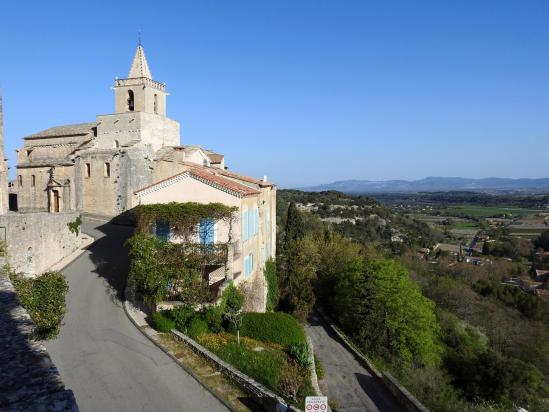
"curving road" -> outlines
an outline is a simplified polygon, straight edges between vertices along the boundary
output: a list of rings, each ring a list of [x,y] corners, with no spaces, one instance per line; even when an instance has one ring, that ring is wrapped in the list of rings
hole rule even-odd
[[[67,297],[67,313],[58,339],[46,342],[46,346],[67,387],[73,391],[81,411],[227,411],[226,407],[147,339],[127,318],[120,301],[125,283],[128,266],[127,254],[123,246],[125,240],[131,233],[131,228],[84,220],[83,231],[96,239],[95,243],[64,270],[70,288]]]

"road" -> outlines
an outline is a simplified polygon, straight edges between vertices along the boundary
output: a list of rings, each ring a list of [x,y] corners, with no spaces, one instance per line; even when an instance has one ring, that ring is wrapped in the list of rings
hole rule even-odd
[[[81,411],[226,411],[227,408],[153,344],[129,321],[122,307],[121,302],[128,266],[127,254],[123,247],[124,241],[131,233],[130,228],[84,220],[83,231],[97,239],[88,250],[74,261],[63,271],[69,283],[69,292],[67,296],[67,312],[59,336],[54,340],[46,342],[46,346],[68,389],[72,389]]]
[[[324,377],[320,385],[324,394],[337,405],[338,411],[351,412],[377,411],[390,412],[402,410],[390,392],[359,363],[353,356],[340,342],[334,333],[313,313],[310,317],[306,329],[307,334],[311,337],[316,355],[320,359],[324,372]]]

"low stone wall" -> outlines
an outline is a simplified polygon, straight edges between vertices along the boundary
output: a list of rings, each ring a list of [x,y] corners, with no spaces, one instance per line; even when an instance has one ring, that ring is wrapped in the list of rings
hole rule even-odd
[[[265,411],[270,412],[302,412],[293,406],[288,406],[283,399],[259,383],[222,360],[214,354],[187,336],[176,330],[170,331],[174,337],[187,345],[195,352],[214,365],[222,373],[230,379],[243,390],[251,395],[256,403],[262,406]]]
[[[428,412],[428,409],[423,405],[403,386],[388,372],[382,372],[384,384],[389,390],[397,399],[407,412]]]
[[[7,258],[8,262],[15,272],[31,276],[41,274],[53,265],[76,250],[80,243],[80,237],[69,231],[68,223],[74,222],[79,215],[78,212],[51,213],[45,212],[37,212],[33,213],[10,213],[0,216],[0,240],[5,240],[7,244]]]
[[[35,326],[32,320],[24,308],[20,304],[12,284],[5,274],[0,272],[0,410],[16,412],[21,411],[63,411],[78,412],[78,407],[72,391],[65,389],[63,382],[45,347],[39,342],[32,340],[32,336]]]

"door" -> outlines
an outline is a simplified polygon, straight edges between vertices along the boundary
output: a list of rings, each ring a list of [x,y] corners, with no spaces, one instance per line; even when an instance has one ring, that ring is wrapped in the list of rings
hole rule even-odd
[[[60,200],[59,191],[57,190],[53,190],[53,212],[58,213],[59,211],[59,204]]]

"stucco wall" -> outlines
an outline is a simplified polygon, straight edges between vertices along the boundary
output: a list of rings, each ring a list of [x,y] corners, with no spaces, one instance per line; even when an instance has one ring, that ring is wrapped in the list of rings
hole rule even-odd
[[[3,237],[4,233],[8,248],[8,262],[16,271],[31,275],[41,274],[54,264],[76,250],[80,243],[79,237],[69,231],[67,224],[74,221],[80,214],[76,212],[55,213],[37,212],[35,213],[10,213],[0,216],[0,237]]]

